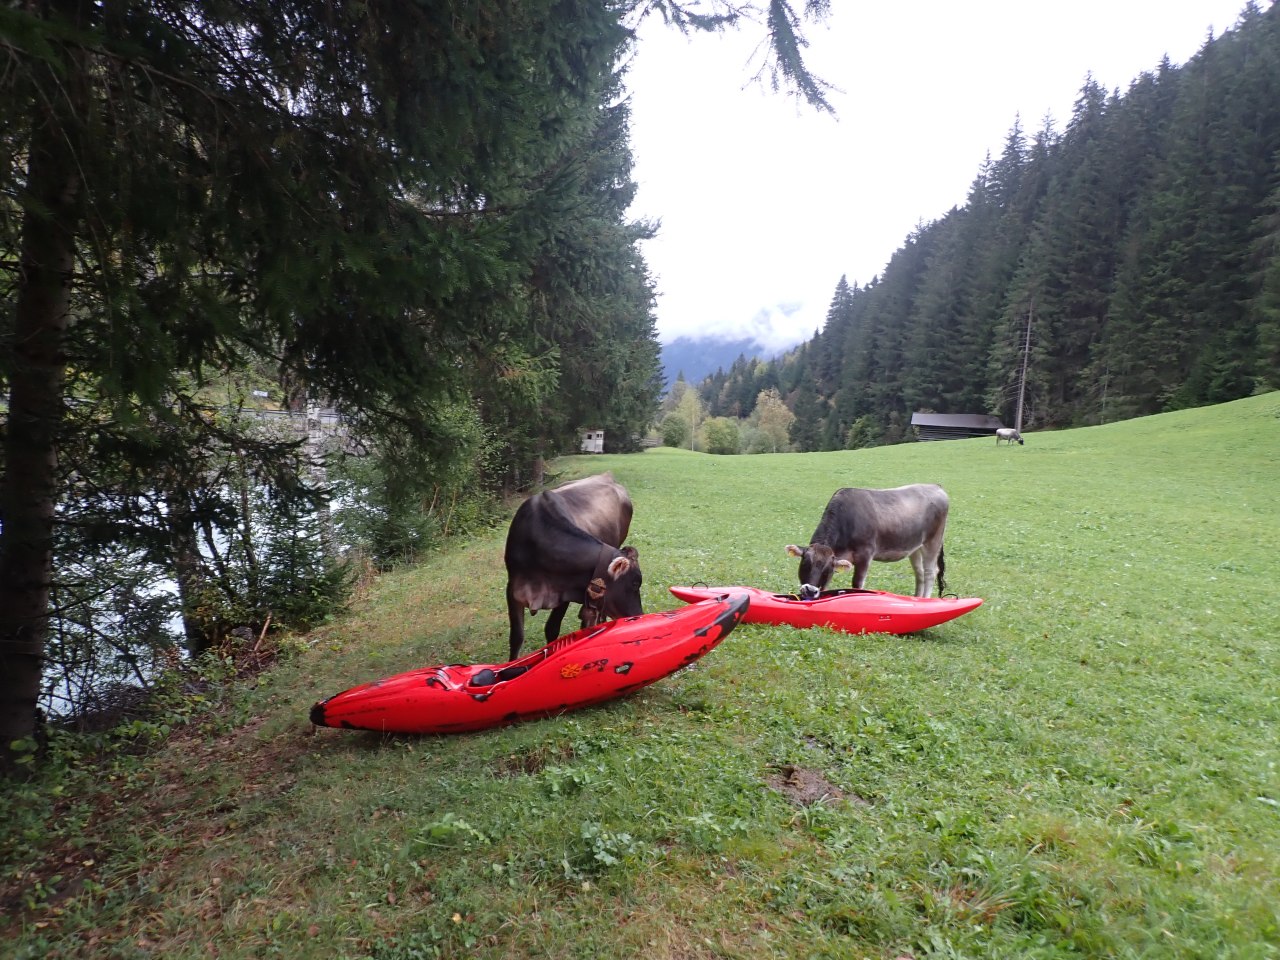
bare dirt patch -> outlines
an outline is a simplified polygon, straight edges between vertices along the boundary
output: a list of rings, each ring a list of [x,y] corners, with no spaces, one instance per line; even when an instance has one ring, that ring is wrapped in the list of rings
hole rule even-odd
[[[808,806],[818,803],[832,803],[846,798],[845,792],[831,783],[818,770],[789,764],[776,767],[774,772],[765,778],[766,785],[784,796],[793,803],[800,806]]]
[[[568,762],[574,758],[575,752],[570,744],[552,745],[540,744],[528,750],[506,756],[499,759],[495,765],[495,772],[498,777],[507,778],[537,774],[548,765]]]

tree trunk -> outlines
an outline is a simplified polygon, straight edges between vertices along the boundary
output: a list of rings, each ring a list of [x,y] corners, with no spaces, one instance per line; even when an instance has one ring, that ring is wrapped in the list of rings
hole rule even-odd
[[[59,76],[44,64],[37,65],[44,97],[35,98],[33,132],[28,161],[28,199],[24,218],[13,339],[13,372],[10,382],[8,423],[4,435],[6,472],[0,485],[0,709],[0,774],[11,773],[18,752],[11,749],[12,741],[32,738],[36,731],[36,707],[41,686],[53,569],[53,523],[58,491],[58,435],[64,411],[65,360],[63,342],[69,321],[70,293],[82,189],[73,135],[85,107],[83,75],[73,63]],[[74,11],[79,4],[62,4]]]
[[[198,532],[189,508],[189,495],[174,482],[174,489],[166,492],[167,518],[173,562],[174,579],[177,585],[186,649],[193,658],[207,651],[213,643],[204,619],[199,614],[198,609],[205,592],[204,573],[198,538]]]
[[[304,447],[304,467],[308,481],[314,487],[324,489],[328,487],[327,463],[325,456],[326,437],[318,406],[314,411],[308,406],[305,423],[306,441]],[[322,548],[326,557],[334,559],[337,555],[330,498],[327,494],[318,509],[320,516],[320,535]]]

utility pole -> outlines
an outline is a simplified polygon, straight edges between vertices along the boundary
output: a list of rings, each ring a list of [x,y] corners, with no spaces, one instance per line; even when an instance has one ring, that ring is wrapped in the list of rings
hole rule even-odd
[[[1109,361],[1104,368],[1104,372],[1102,382],[1101,409],[1101,422],[1106,423],[1107,392],[1109,377]]]
[[[1014,428],[1020,435],[1022,427],[1024,402],[1026,383],[1032,322],[1034,307],[1033,299],[1029,308],[1025,332],[1023,356],[1019,381],[1019,390],[1016,411]]]

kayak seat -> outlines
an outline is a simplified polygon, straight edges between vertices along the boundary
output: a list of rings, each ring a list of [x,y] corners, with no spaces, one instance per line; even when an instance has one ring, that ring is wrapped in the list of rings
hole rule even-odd
[[[476,672],[469,681],[468,686],[489,686],[497,682],[510,680],[525,673],[529,668],[525,666],[514,665],[495,671],[490,668],[485,668]]]

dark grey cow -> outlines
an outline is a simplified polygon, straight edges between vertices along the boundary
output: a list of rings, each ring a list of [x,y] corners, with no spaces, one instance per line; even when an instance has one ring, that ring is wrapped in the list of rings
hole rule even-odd
[[[576,481],[532,496],[515,513],[503,553],[508,576],[506,595],[510,624],[510,658],[516,659],[524,641],[524,611],[551,610],[545,633],[548,644],[557,637],[569,603],[581,603],[581,625],[593,626],[602,620],[640,615],[642,577],[635,548],[623,546],[634,511],[627,490],[615,481],[610,472]]]
[[[940,593],[945,589],[943,540],[950,502],[944,490],[936,484],[915,484],[889,489],[841,488],[831,498],[807,547],[787,545],[787,553],[800,558],[801,597],[811,600],[829,585],[836,570],[853,569],[853,587],[864,589],[871,560],[890,562],[910,557],[916,580],[915,596],[929,597],[936,579]]]

